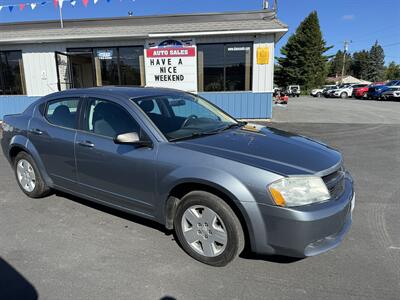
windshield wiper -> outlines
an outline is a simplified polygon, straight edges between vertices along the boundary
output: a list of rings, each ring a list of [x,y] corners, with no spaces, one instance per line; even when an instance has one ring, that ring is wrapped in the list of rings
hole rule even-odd
[[[246,122],[236,122],[238,123],[233,123],[226,126],[218,130],[217,132],[219,132],[231,129],[237,127],[241,127],[246,125],[248,123]]]
[[[222,128],[215,130],[203,132],[195,132],[187,136],[175,138],[169,140],[170,142],[182,140],[185,140],[199,137],[211,135],[214,135],[226,130],[236,127],[241,127],[247,124],[247,122],[239,122],[237,123],[233,123],[226,126]]]
[[[204,136],[213,135],[218,133],[220,131],[212,131],[208,132],[195,132],[187,136],[175,138],[168,140],[171,142],[177,141],[190,139]]]

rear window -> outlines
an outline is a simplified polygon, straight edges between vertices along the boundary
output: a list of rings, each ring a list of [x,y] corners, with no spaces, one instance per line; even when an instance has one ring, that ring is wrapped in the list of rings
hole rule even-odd
[[[79,99],[74,98],[70,99],[61,99],[55,100],[48,102],[46,110],[46,119],[52,124],[63,127],[72,129],[76,128],[76,124],[77,116],[78,111]]]

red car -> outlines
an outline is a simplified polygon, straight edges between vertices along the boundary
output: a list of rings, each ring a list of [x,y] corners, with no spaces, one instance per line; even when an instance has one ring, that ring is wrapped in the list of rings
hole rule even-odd
[[[359,99],[366,98],[369,89],[369,85],[357,85],[357,87],[353,87],[352,97]]]

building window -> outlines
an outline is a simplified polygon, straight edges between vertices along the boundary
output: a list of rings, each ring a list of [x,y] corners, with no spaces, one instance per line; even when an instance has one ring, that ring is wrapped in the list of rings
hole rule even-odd
[[[246,91],[251,90],[252,74],[252,43],[227,43],[225,44],[202,44],[198,45],[198,81],[199,91]]]
[[[91,69],[93,72],[95,86],[120,85],[129,85],[140,86],[144,85],[144,51],[142,46],[131,46],[127,47],[122,47],[86,48],[80,48],[68,49],[68,54],[71,59],[73,70],[73,77],[76,77],[81,67],[82,61],[88,62],[88,64],[92,65]],[[93,59],[92,61],[84,60],[89,53]],[[89,77],[91,78],[85,86],[85,87],[91,82],[93,77]],[[80,87],[80,84],[74,84],[74,87]],[[72,81],[80,81],[73,78]]]
[[[22,51],[4,51],[0,53],[0,95],[21,95],[26,94],[24,75],[23,69],[22,56]]]

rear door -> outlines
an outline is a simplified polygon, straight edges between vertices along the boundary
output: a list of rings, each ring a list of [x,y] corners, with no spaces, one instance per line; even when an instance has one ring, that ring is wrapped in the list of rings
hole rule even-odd
[[[120,104],[108,99],[92,97],[86,100],[84,117],[82,123],[82,130],[78,131],[76,141],[76,155],[78,175],[81,192],[100,201],[104,202],[150,216],[154,214],[155,171],[155,163],[156,149],[128,145],[116,144],[113,139],[119,134],[131,132],[137,132],[143,138],[148,138],[148,136],[128,110]]]
[[[76,186],[76,171],[74,151],[74,147],[77,130],[78,114],[81,101],[80,97],[69,97],[65,98],[60,98],[51,100],[41,106],[40,111],[36,112],[36,116],[31,119],[29,127],[29,138],[37,150],[42,160],[49,175],[55,184],[58,186],[73,190]]]

